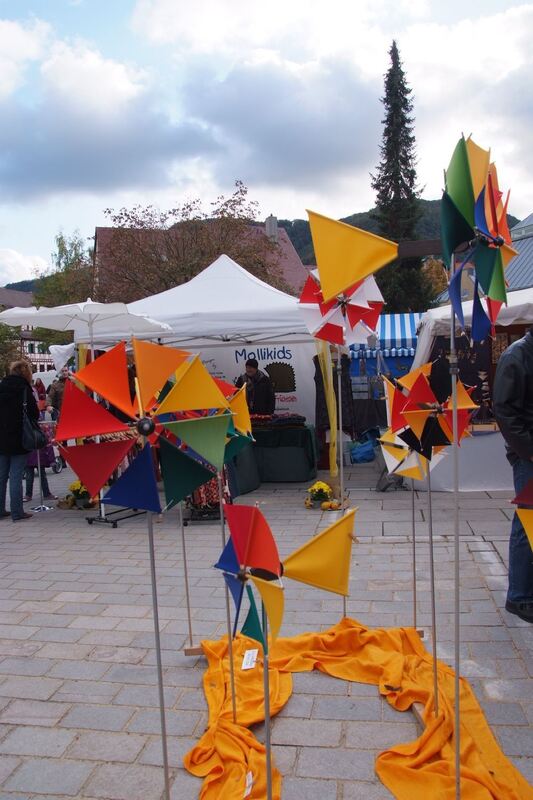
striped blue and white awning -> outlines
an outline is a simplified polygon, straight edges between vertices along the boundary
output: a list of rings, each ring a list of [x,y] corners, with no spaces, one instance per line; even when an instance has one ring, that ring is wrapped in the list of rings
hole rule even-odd
[[[414,356],[417,340],[416,329],[424,312],[409,312],[397,314],[382,314],[379,319],[379,324],[377,333],[379,337],[379,347],[384,357],[409,356]],[[370,358],[376,356],[377,349],[370,349],[364,345],[350,347],[353,358]]]

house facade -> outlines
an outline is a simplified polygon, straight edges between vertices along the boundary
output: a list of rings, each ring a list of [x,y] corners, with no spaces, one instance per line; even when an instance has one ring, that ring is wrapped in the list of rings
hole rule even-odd
[[[21,326],[20,331],[20,356],[31,363],[33,372],[44,372],[55,369],[52,358],[47,348],[42,342],[35,338],[32,326]],[[5,288],[0,288],[0,307],[2,310],[16,307],[29,308],[33,303],[33,296],[31,292],[26,292]]]

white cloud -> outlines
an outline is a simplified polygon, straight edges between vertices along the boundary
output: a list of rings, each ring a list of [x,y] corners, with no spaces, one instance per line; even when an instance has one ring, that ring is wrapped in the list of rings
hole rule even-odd
[[[25,71],[29,63],[39,60],[42,56],[51,31],[50,27],[46,22],[34,19],[31,23],[25,24],[9,20],[0,20],[0,99],[9,96],[23,83]]]
[[[81,42],[71,45],[58,41],[53,46],[50,54],[43,62],[41,66],[44,88],[57,102],[65,104],[69,109],[90,117],[96,114],[100,116],[117,116],[144,91],[144,73],[123,63],[102,57],[101,53]]]
[[[7,248],[0,248],[0,285],[4,285],[7,283],[15,282],[35,277],[37,272],[44,270],[48,265],[45,259],[39,256],[33,255],[25,255],[13,249]]]

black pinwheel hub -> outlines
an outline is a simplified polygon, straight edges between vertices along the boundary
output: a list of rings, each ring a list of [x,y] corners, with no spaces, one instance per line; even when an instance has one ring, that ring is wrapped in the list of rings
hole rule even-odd
[[[136,428],[139,434],[143,436],[149,436],[153,434],[155,430],[155,422],[152,418],[148,417],[143,417],[136,422]]]

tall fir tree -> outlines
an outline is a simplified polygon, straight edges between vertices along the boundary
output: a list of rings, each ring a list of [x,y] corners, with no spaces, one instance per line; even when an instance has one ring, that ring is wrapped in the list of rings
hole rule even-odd
[[[417,181],[412,90],[408,85],[396,42],[393,40],[389,53],[391,64],[385,76],[383,104],[385,111],[383,135],[380,149],[381,159],[375,175],[371,175],[372,187],[376,192],[376,207],[373,215],[378,223],[380,231],[384,236],[398,242],[416,238],[416,228],[421,214]],[[433,286],[424,273],[419,259],[405,259],[387,266],[377,274],[377,280],[385,299],[387,312],[416,311],[427,310],[434,298]]]

